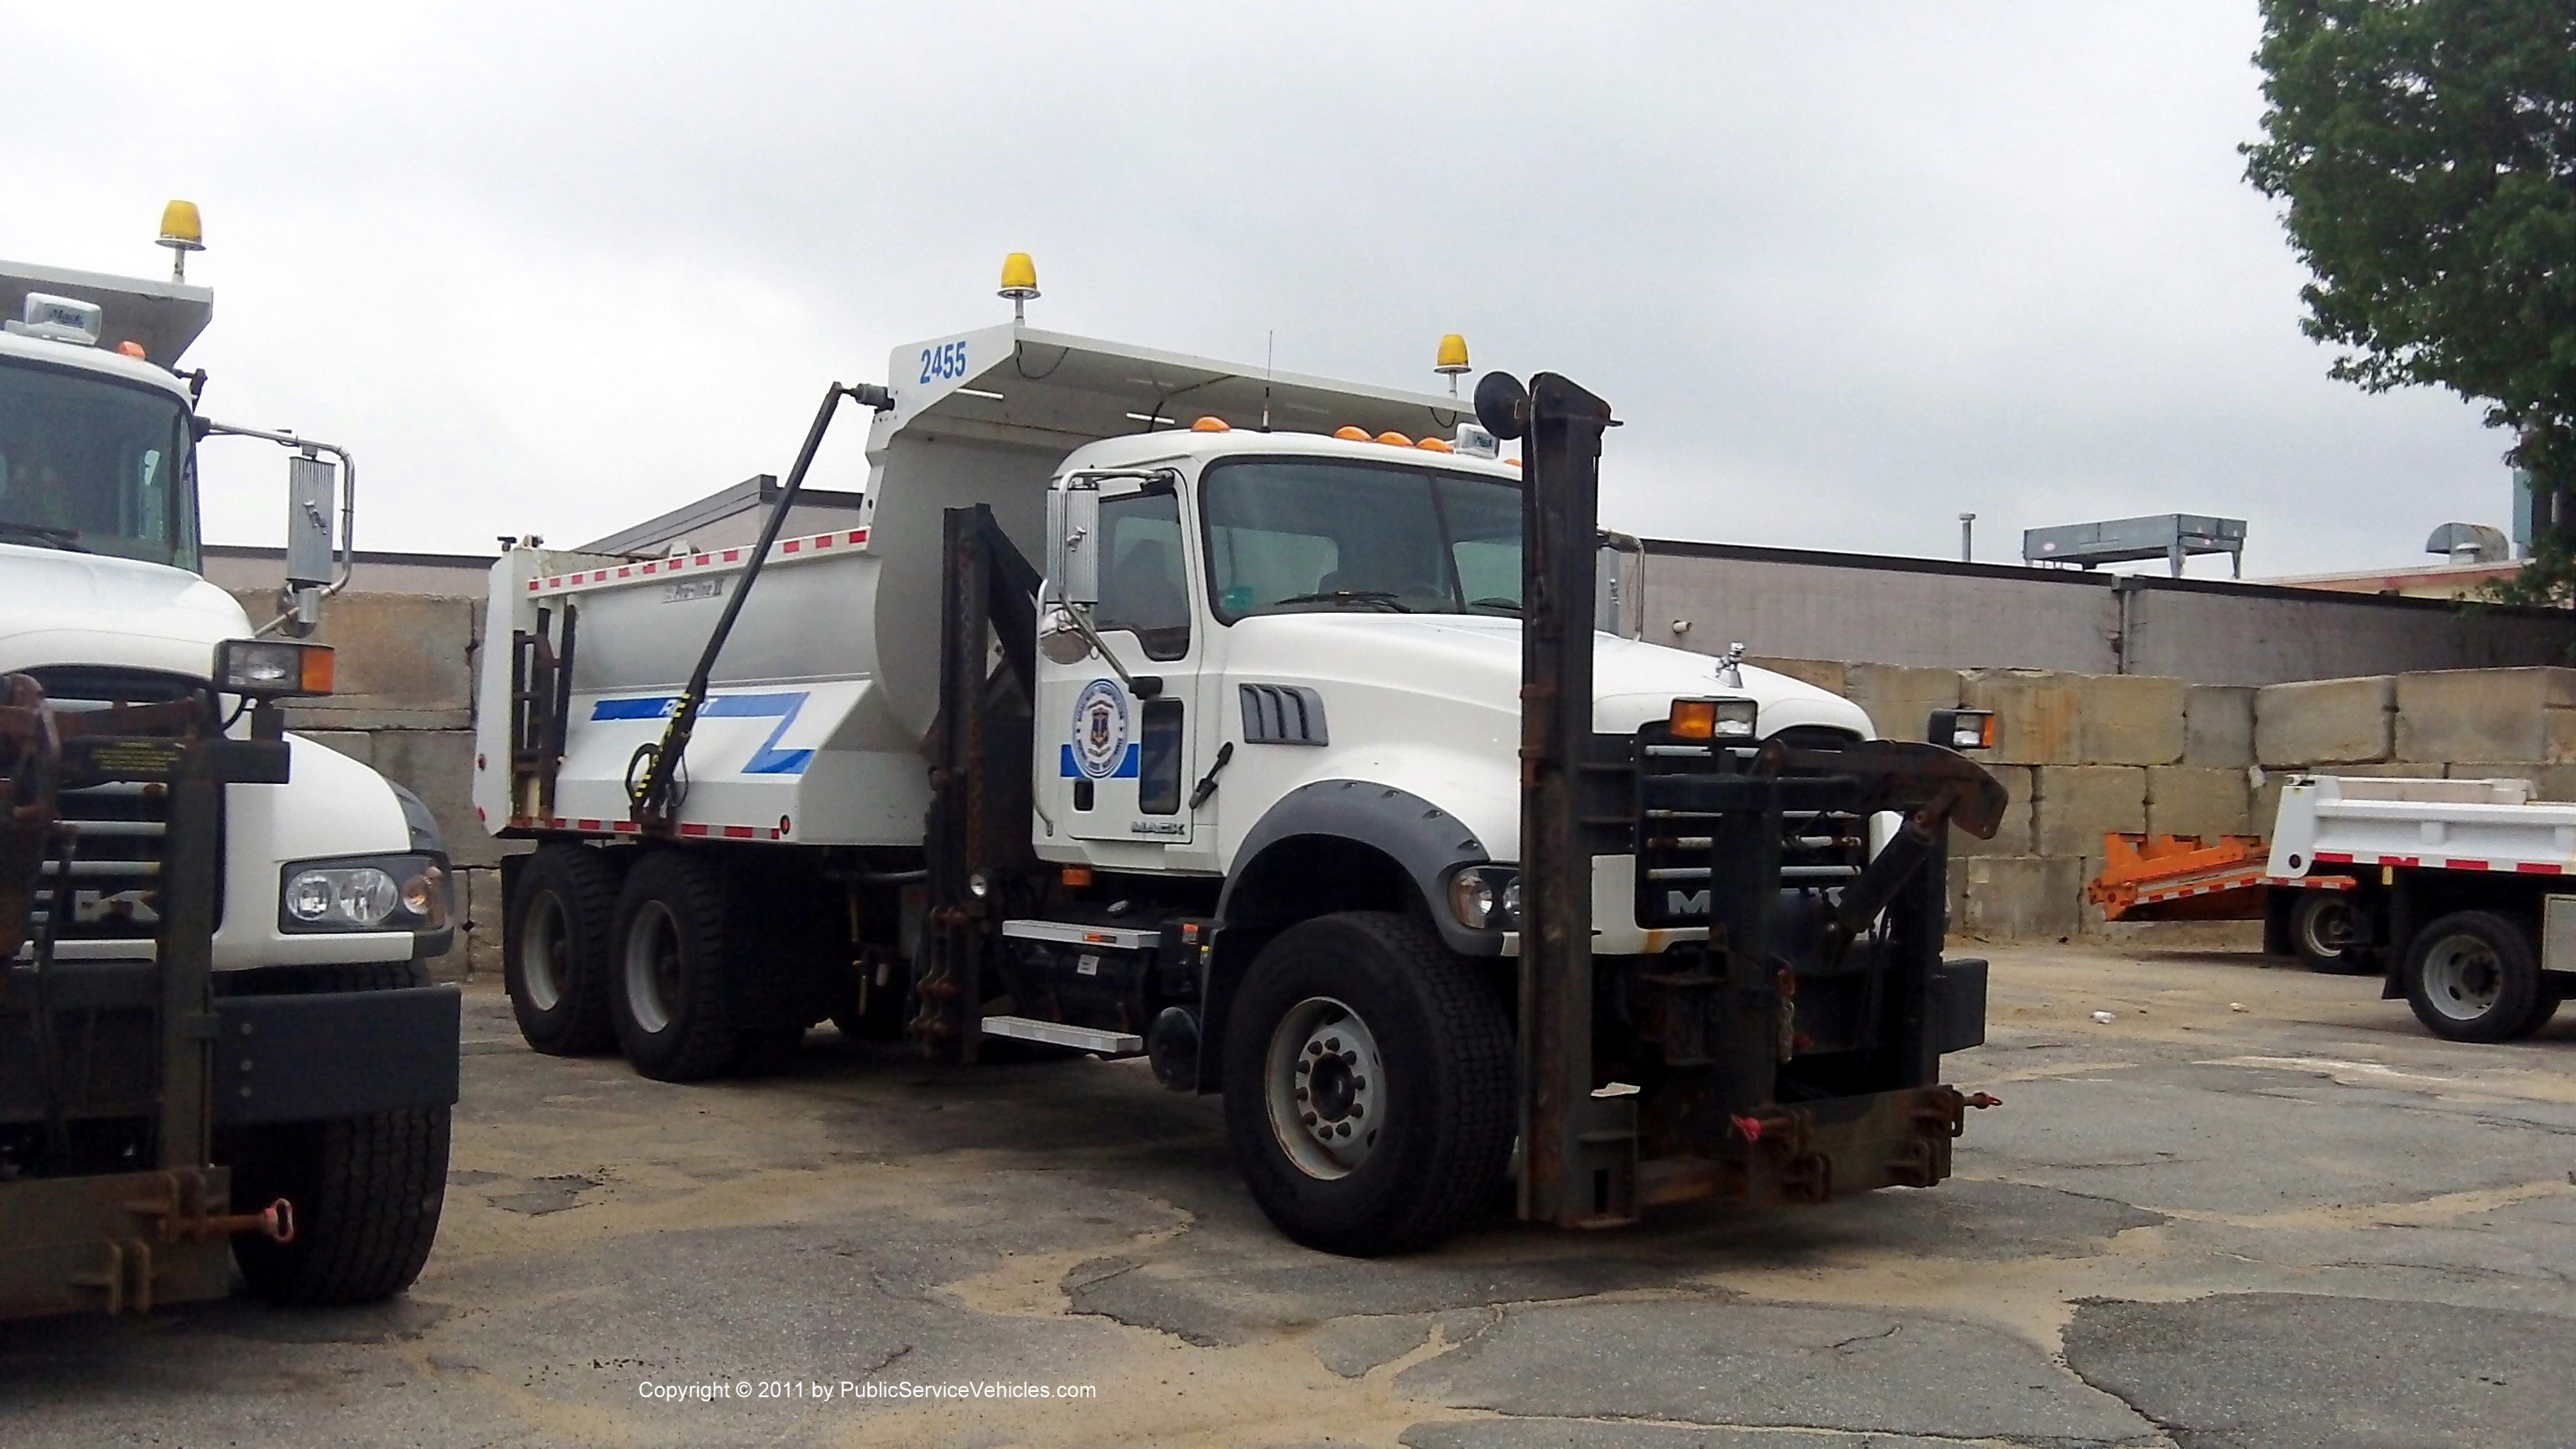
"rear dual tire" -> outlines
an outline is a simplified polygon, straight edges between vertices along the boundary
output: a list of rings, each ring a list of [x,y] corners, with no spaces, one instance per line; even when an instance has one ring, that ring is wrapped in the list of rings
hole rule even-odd
[[[537,849],[518,872],[506,913],[504,941],[504,981],[522,1037],[538,1052],[562,1056],[594,1055],[615,1045],[608,957],[620,887],[619,871],[603,850],[552,842]]]
[[[2318,973],[2345,975],[2367,974],[2378,969],[2370,954],[2352,944],[2358,923],[2348,891],[2303,890],[2288,914],[2288,932],[2293,951],[2304,965]]]
[[[617,900],[607,954],[610,1014],[618,1046],[639,1074],[659,1081],[688,1082],[724,1075],[765,1075],[790,1063],[804,1035],[804,1021],[763,1018],[742,1009],[755,981],[737,978],[762,970],[763,933],[749,906],[748,893],[734,887],[722,862],[680,850],[657,850],[643,856],[627,874]]]
[[[2403,971],[2410,1006],[2425,1028],[2449,1040],[2482,1043],[2503,1042],[2529,1036],[2547,1024],[2561,1003],[2562,988],[2543,973],[2531,935],[2519,921],[2493,911],[2452,912],[2429,923],[2409,947]]]

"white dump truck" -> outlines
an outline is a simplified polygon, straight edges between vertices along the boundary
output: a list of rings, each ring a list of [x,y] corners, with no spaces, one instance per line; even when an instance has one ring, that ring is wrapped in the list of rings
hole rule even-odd
[[[2306,894],[2323,905],[2289,917],[2297,950],[2383,973],[2385,997],[2404,996],[2424,1027],[2452,1041],[2495,1042],[2527,1037],[2545,1026],[2576,983],[2576,803],[2536,802],[2530,780],[2359,778],[2322,775],[2294,779],[2282,789],[2266,870],[2284,881],[2348,877],[2350,889]]]
[[[206,374],[175,369],[211,316],[212,296],[180,270],[202,239],[195,207],[171,203],[160,239],[177,254],[171,283],[0,262],[0,766],[12,806],[0,819],[0,1318],[83,1310],[133,1311],[230,1292],[235,1265],[255,1292],[284,1303],[352,1303],[400,1291],[420,1272],[438,1226],[459,1057],[456,988],[427,985],[425,964],[451,941],[445,847],[422,802],[359,763],[283,731],[279,700],[330,692],[332,651],[288,637],[309,632],[324,596],[346,580],[353,480],[345,451],[315,441],[212,423],[198,410]],[[197,451],[218,434],[244,434],[291,448],[288,589],[260,624],[200,573]]]
[[[1260,1206],[1293,1238],[1340,1253],[1401,1252],[1447,1234],[1517,1173],[1523,1215],[1560,1224],[1628,1221],[1643,1204],[1709,1196],[1782,1203],[1942,1179],[1968,1098],[1939,1082],[1939,1055],[1983,1040],[1984,962],[1942,960],[1944,822],[1993,831],[2001,788],[1949,748],[1879,741],[1864,711],[1817,688],[1745,665],[1594,632],[1596,416],[1566,413],[1562,378],[1519,396],[1496,375],[1484,426],[1461,400],[1250,369],[1013,323],[898,348],[891,385],[833,388],[758,544],[701,548],[682,538],[616,556],[516,547],[494,566],[481,685],[475,804],[495,834],[543,844],[505,862],[507,984],[526,1040],[546,1053],[618,1049],[645,1075],[675,1081],[770,1067],[822,1018],[971,1062],[985,1044],[1145,1058],[1166,1087],[1224,1094],[1231,1143]],[[833,532],[776,538],[838,401],[872,409],[863,511]],[[1498,455],[1496,436],[1527,435],[1531,477]],[[1934,721],[1945,745],[1983,735],[1965,716]],[[1003,295],[1034,295],[1016,258]]]

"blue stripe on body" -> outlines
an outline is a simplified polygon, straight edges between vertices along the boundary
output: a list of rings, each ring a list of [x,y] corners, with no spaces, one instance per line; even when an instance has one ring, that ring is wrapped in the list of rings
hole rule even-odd
[[[1130,742],[1119,765],[1109,778],[1136,778],[1139,774],[1139,745]],[[1060,776],[1067,778],[1079,778],[1082,774],[1071,743],[1060,744]]]
[[[811,749],[780,750],[776,745],[811,696],[806,692],[776,694],[712,696],[700,707],[700,718],[777,718],[778,724],[739,771],[746,774],[799,775],[808,767],[815,752]],[[677,696],[596,701],[590,718],[595,722],[648,720],[667,718],[677,707]]]

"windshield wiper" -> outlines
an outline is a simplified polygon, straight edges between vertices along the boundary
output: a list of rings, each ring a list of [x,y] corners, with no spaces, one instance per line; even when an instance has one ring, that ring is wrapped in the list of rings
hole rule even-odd
[[[88,553],[92,551],[80,546],[76,541],[81,536],[78,530],[54,527],[0,518],[0,537],[13,537],[33,540],[67,551]]]
[[[1272,606],[1318,603],[1344,604],[1349,603],[1380,605],[1395,612],[1410,613],[1415,611],[1401,602],[1394,591],[1376,590],[1340,590],[1296,595],[1272,601]]]
[[[1517,616],[1522,613],[1522,603],[1517,599],[1493,596],[1479,598],[1469,601],[1469,608],[1490,608],[1506,610]]]

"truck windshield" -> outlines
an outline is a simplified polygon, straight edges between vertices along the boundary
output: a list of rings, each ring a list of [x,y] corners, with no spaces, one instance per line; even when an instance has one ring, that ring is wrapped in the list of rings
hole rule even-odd
[[[198,544],[187,413],[176,397],[147,387],[52,366],[0,361],[0,542],[115,555],[198,570]]]
[[[1337,610],[1518,616],[1521,604],[1521,494],[1513,482],[1419,467],[1307,459],[1233,459],[1211,464],[1201,486],[1215,613],[1226,622],[1257,614]]]

